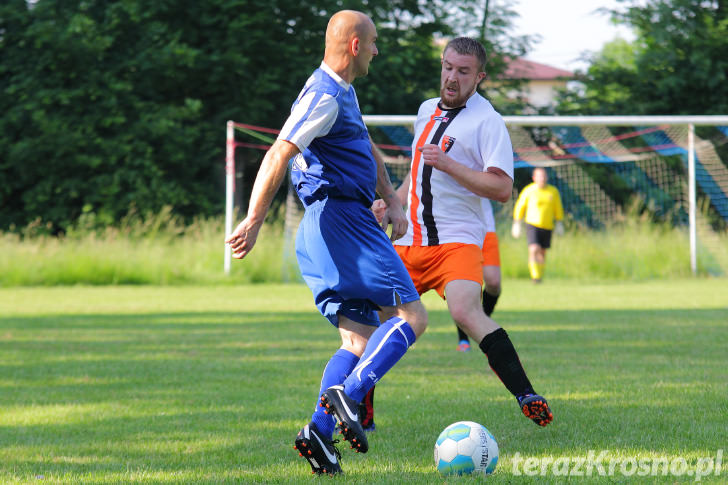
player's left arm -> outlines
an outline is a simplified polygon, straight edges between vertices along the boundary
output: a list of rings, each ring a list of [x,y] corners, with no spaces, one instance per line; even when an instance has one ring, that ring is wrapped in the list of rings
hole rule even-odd
[[[560,196],[558,189],[554,188],[553,193],[554,191],[554,216],[555,220],[559,221],[563,220],[564,216],[564,211]]]
[[[410,172],[408,172],[401,184],[395,191],[396,194],[403,208],[407,205],[407,201],[410,182]],[[373,203],[371,209],[380,225],[386,212],[387,208],[386,203],[381,199],[376,199]]]
[[[505,202],[511,197],[513,182],[512,178],[504,171],[497,167],[490,167],[484,172],[474,170],[458,162],[449,156],[437,145],[429,144],[419,147],[424,163],[444,172],[453,177],[456,181],[476,195],[501,202]]]
[[[554,205],[555,233],[558,235],[564,235],[564,227],[563,223],[564,213],[563,207],[560,196],[559,191],[554,187],[553,191],[554,195],[553,201]]]
[[[386,232],[388,224],[392,224],[392,231],[390,237],[392,241],[396,240],[404,236],[407,230],[407,220],[400,200],[392,184],[386,168],[383,155],[370,136],[370,141],[372,148],[372,152],[377,165],[377,180],[376,191],[387,206],[387,208],[381,221],[382,227]]]

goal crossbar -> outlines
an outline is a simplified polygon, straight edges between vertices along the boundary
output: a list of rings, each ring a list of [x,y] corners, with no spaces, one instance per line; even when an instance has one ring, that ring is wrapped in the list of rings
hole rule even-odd
[[[644,116],[502,116],[506,124],[524,126],[567,126],[590,125],[625,126],[646,125],[698,125],[702,126],[715,125],[728,125],[728,115],[678,115],[664,116],[646,115]],[[417,117],[413,115],[364,115],[363,119],[366,125],[413,125]]]

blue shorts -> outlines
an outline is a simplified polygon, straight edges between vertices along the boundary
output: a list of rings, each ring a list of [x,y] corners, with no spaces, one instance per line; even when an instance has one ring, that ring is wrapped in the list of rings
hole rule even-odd
[[[418,300],[419,296],[405,267],[388,237],[379,225],[369,208],[357,201],[344,199],[326,199],[312,203],[306,210],[298,229],[296,241],[296,253],[302,275],[312,292],[318,309],[333,325],[338,326],[338,313],[361,324],[379,326],[379,319],[377,313],[381,306],[391,306]]]

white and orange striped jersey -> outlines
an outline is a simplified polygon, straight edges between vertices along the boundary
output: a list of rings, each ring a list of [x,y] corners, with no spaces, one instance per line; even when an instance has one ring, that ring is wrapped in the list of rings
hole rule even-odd
[[[449,175],[424,163],[418,148],[426,144],[437,144],[454,160],[474,170],[485,171],[491,167],[498,167],[513,179],[513,155],[511,141],[503,119],[486,99],[476,93],[469,98],[464,107],[447,110],[439,108],[439,98],[428,99],[420,106],[415,124],[415,131],[412,149],[411,176],[407,205],[408,229],[406,235],[394,242],[398,246],[430,246],[456,242],[482,246],[486,230],[486,216],[483,205],[483,198],[464,187]]]
[[[484,224],[486,232],[496,232],[495,220],[493,212],[492,203],[489,199],[485,198],[481,198],[481,202],[482,208],[484,215]]]

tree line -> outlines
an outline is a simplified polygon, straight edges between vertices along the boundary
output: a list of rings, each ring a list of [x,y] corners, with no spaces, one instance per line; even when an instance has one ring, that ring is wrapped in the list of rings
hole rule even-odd
[[[52,233],[61,233],[81,217],[90,215],[97,225],[115,224],[132,210],[144,213],[171,207],[175,215],[188,218],[221,214],[223,210],[225,122],[230,119],[260,126],[280,127],[305,80],[323,57],[323,36],[329,16],[342,7],[338,0],[295,2],[288,0],[177,0],[108,2],[99,0],[6,0],[0,7],[0,231],[18,230],[35,221]],[[562,112],[665,114],[726,112],[726,17],[723,1],[654,0],[614,18],[638,29],[638,40],[629,46],[610,46],[583,76],[585,91],[563,97]],[[455,35],[479,36],[489,52],[487,71],[493,77],[505,69],[506,59],[524,55],[534,38],[511,35],[514,16],[509,0],[477,2],[465,0],[370,0],[348,2],[346,6],[369,13],[378,27],[380,55],[366,77],[357,81],[357,92],[363,113],[413,114],[423,99],[438,94],[440,48],[435,40]],[[244,185],[249,185],[261,156],[260,152],[241,155],[246,164]],[[516,114],[521,106],[498,101],[495,106],[505,114]],[[645,88],[648,82],[659,83],[659,90]],[[665,14],[655,23],[654,12]],[[485,95],[501,100],[496,92]],[[490,3],[486,20],[483,8]],[[676,33],[673,23],[681,21]]]

